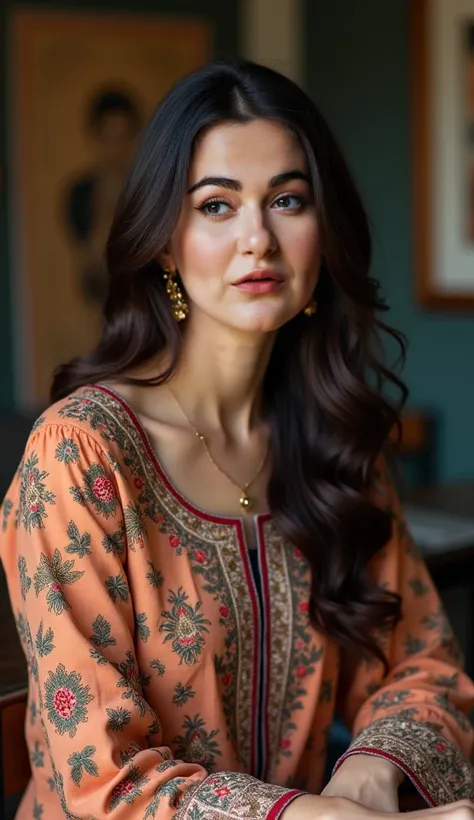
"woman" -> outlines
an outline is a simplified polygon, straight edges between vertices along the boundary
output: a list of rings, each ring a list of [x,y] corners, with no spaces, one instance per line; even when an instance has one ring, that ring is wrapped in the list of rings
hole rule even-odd
[[[338,148],[313,103],[292,82],[266,68],[246,63],[215,63],[192,74],[172,90],[153,117],[117,209],[108,244],[109,289],[102,340],[94,352],[59,369],[52,388],[53,406],[37,421],[4,506],[2,553],[18,627],[29,660],[31,720],[26,725],[34,778],[17,817],[78,818],[173,818],[180,820],[379,818],[398,812],[397,789],[406,775],[430,805],[458,805],[422,810],[439,818],[472,817],[471,729],[466,715],[473,706],[474,688],[460,668],[457,648],[426,569],[410,542],[381,455],[398,413],[382,394],[384,386],[404,388],[378,358],[373,339],[384,326],[374,315],[384,307],[369,271],[370,240],[365,213]],[[336,710],[355,737],[321,795],[328,735]]]

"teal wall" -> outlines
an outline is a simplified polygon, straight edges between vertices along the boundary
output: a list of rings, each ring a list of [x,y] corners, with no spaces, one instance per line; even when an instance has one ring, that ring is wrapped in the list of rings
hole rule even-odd
[[[411,391],[411,404],[433,410],[439,415],[439,472],[443,480],[473,476],[474,468],[474,314],[463,317],[448,313],[424,312],[415,303],[413,293],[410,128],[409,0],[306,0],[305,42],[308,89],[318,102],[341,143],[358,180],[373,222],[375,245],[374,271],[380,278],[391,308],[390,321],[405,332],[410,343],[405,376]],[[180,12],[206,16],[215,23],[216,49],[221,54],[236,50],[238,0],[139,0],[135,0],[133,9],[176,14]],[[13,407],[12,337],[8,255],[7,205],[5,186],[0,193],[0,411]],[[6,22],[13,3],[3,0],[0,17],[0,109],[6,112]],[[87,8],[110,10],[131,7],[131,0],[97,0]],[[0,128],[0,164],[8,175],[5,129]],[[62,0],[58,8],[85,9],[81,0]],[[51,8],[51,3],[30,0],[29,6]]]
[[[14,404],[13,355],[13,331],[11,301],[11,276],[9,262],[9,218],[7,194],[9,172],[7,150],[8,109],[8,79],[7,62],[8,58],[7,37],[9,15],[16,6],[25,5],[7,0],[1,0],[0,9],[0,168],[4,169],[4,179],[0,194],[0,412],[12,409]],[[35,8],[82,11],[124,11],[131,10],[135,13],[162,13],[174,16],[184,14],[206,18],[213,24],[215,49],[219,55],[235,53],[237,46],[238,18],[238,0],[226,0],[220,3],[213,0],[94,0],[90,4],[80,0],[63,0],[56,4],[42,0],[28,0],[28,7]],[[7,128],[2,127],[5,121]]]
[[[374,272],[380,279],[391,310],[389,321],[408,335],[409,347],[405,378],[411,391],[410,404],[434,410],[439,415],[439,467],[441,480],[474,477],[474,313],[461,316],[448,313],[423,311],[415,302],[413,291],[411,184],[410,64],[409,9],[410,0],[307,0],[306,50],[308,88],[326,116],[351,164],[373,222],[375,246]]]

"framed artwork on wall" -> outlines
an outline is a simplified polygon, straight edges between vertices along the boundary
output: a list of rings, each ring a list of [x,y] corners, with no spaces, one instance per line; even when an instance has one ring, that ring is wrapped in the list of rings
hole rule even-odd
[[[10,25],[11,174],[12,220],[11,244],[17,344],[18,404],[25,407],[41,404],[47,397],[52,374],[58,364],[89,349],[97,338],[105,281],[104,247],[116,201],[142,129],[157,103],[175,81],[212,57],[212,28],[200,19],[134,15],[21,11],[12,14]]]
[[[438,309],[474,310],[474,0],[411,0],[413,31],[413,111],[414,247],[416,290],[419,301],[425,307]]]

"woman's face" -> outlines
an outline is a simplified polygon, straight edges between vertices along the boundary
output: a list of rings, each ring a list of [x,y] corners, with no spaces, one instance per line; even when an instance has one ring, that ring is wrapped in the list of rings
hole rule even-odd
[[[305,154],[296,137],[278,123],[261,119],[245,124],[227,123],[216,126],[207,131],[196,147],[189,175],[188,190],[177,225],[167,251],[159,257],[163,266],[179,271],[190,307],[190,320],[195,321],[201,313],[221,324],[249,333],[266,333],[276,330],[303,310],[312,297],[318,279],[321,255],[319,230]]]

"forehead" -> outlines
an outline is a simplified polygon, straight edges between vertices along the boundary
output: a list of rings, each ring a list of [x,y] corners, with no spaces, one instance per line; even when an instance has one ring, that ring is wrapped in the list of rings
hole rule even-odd
[[[246,124],[236,123],[223,123],[212,127],[201,137],[196,146],[190,170],[190,184],[194,183],[204,176],[216,175],[227,176],[241,181],[265,178],[265,182],[274,175],[296,169],[307,171],[307,161],[305,153],[296,135],[281,124],[262,119],[258,119]]]

